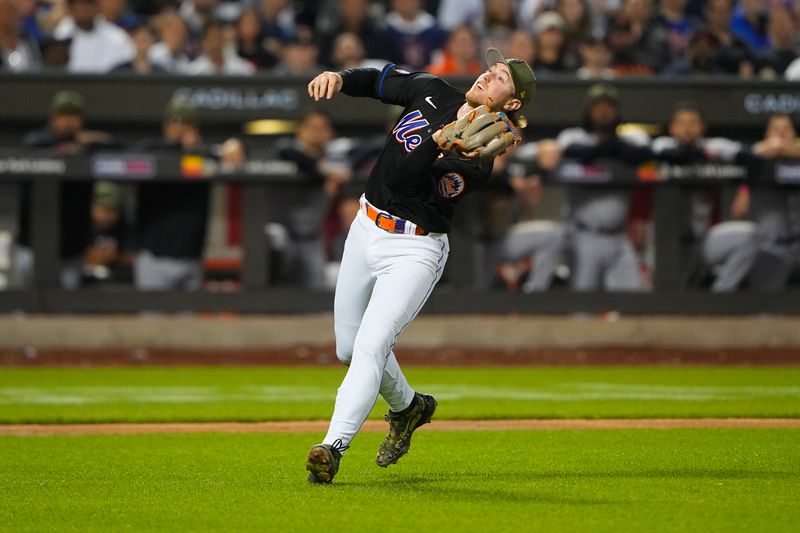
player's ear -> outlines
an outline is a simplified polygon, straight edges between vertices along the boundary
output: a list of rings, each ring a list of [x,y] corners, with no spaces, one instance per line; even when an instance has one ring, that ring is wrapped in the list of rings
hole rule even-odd
[[[515,98],[511,98],[503,107],[504,112],[505,111],[513,111],[519,109],[521,106],[521,102],[519,99]]]

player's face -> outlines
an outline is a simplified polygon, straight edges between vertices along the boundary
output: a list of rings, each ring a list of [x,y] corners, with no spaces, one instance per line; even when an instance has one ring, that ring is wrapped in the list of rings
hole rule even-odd
[[[601,98],[594,102],[589,109],[589,114],[591,122],[595,127],[606,128],[612,127],[617,120],[617,108],[614,102],[606,98]]]
[[[505,105],[514,99],[515,92],[513,82],[508,66],[502,63],[496,63],[490,67],[487,71],[480,75],[468,92],[466,94],[467,101],[474,106],[486,104],[489,98],[491,110],[498,110],[504,108]]]
[[[783,116],[775,116],[769,121],[766,133],[766,137],[769,139],[775,138],[787,141],[793,141],[796,137],[796,131],[789,117]]]
[[[704,132],[704,123],[699,114],[693,111],[686,110],[677,112],[671,121],[669,129],[670,135],[682,144],[690,144],[695,142],[701,138]]]

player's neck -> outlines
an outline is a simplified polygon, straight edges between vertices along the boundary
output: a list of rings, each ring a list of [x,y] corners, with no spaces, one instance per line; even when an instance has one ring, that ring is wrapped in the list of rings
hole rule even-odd
[[[457,118],[460,118],[468,113],[472,110],[473,110],[475,106],[471,105],[468,101],[461,106],[457,112]]]

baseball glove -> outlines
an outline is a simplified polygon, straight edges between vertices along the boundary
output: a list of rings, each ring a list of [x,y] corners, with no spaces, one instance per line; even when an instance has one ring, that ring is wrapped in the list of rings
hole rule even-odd
[[[487,105],[482,105],[442,128],[436,142],[442,150],[457,151],[461,157],[490,159],[500,155],[520,141],[520,135],[517,129],[505,113],[489,111]]]

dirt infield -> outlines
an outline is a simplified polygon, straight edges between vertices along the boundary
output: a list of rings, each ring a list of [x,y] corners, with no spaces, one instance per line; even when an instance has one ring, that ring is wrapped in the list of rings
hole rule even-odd
[[[713,428],[800,428],[800,419],[718,418],[699,418],[695,419],[538,419],[516,420],[450,420],[436,421],[423,429],[438,431],[517,430],[591,430],[646,429]],[[244,423],[229,422],[209,423],[134,423],[84,424],[60,424],[0,425],[0,435],[24,436],[79,435],[116,435],[170,433],[279,433],[324,432],[328,426],[328,421],[289,421],[285,422],[266,422]],[[366,421],[361,431],[386,432],[386,423],[382,421]]]
[[[401,364],[412,366],[544,366],[649,365],[680,366],[684,365],[767,366],[800,366],[800,349],[776,348],[709,349],[612,347],[571,349],[565,348],[521,349],[476,349],[452,347],[443,349],[425,348],[399,348],[396,352]],[[0,367],[58,366],[63,367],[98,366],[259,366],[282,365],[294,366],[339,365],[333,346],[296,346],[298,347],[249,350],[223,349],[210,350],[130,349],[0,349]]]

